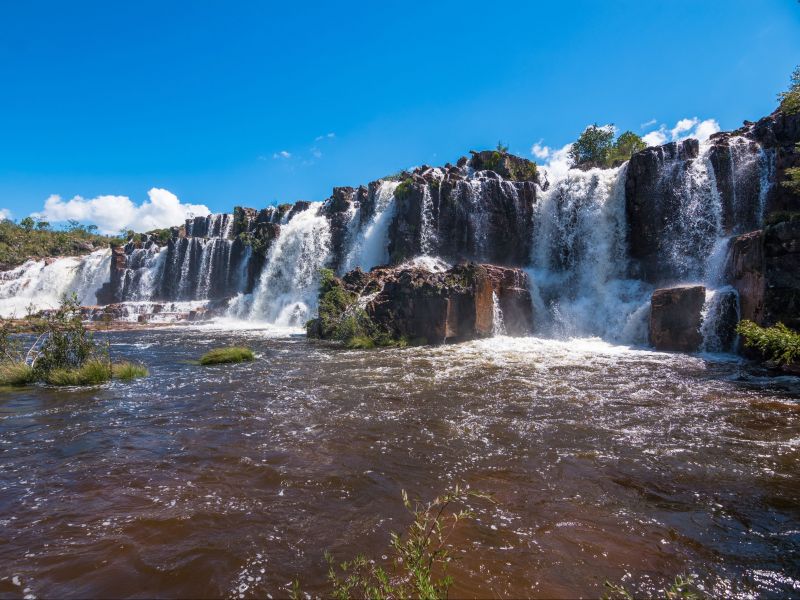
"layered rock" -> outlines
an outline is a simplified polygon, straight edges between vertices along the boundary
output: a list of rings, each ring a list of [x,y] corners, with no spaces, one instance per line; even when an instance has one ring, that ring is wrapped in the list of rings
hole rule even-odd
[[[377,268],[367,273],[357,269],[334,281],[333,286],[339,286],[351,301],[340,305],[340,315],[319,315],[327,323],[340,321],[362,310],[367,323],[361,328],[385,335],[394,340],[411,340],[420,343],[437,344],[487,337],[501,331],[510,335],[527,335],[533,329],[533,312],[527,277],[523,270],[468,262],[437,273],[420,266],[404,265],[392,268]],[[320,320],[310,326],[309,332],[323,338],[338,336],[336,327],[322,327]],[[323,290],[321,312],[331,305],[324,296],[328,290]]]
[[[733,240],[726,275],[739,293],[741,318],[749,320],[763,326],[770,326],[780,322],[796,329],[800,328],[800,219],[780,223],[737,237]]]
[[[658,350],[682,351],[691,352],[699,349],[703,341],[701,332],[702,316],[706,290],[704,286],[678,286],[674,287],[658,289],[652,294],[649,328],[651,344]]]

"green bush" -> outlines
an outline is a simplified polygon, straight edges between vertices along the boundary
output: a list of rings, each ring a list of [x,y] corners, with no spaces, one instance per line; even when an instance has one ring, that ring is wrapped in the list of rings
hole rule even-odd
[[[800,357],[800,335],[787,327],[783,324],[779,323],[773,327],[765,328],[761,327],[749,320],[743,320],[737,326],[736,331],[742,338],[745,347],[757,349],[768,359],[780,364],[786,364],[796,362]]]
[[[124,380],[132,380],[138,378],[145,377],[149,375],[148,369],[142,365],[126,361],[122,361],[112,364],[112,373],[114,378]]]
[[[54,370],[73,370],[79,368],[90,359],[106,353],[98,347],[94,340],[92,332],[86,329],[81,319],[80,306],[75,295],[71,297],[65,296],[57,310],[44,315],[42,324],[40,337],[44,340],[34,362],[34,368],[39,376]]]
[[[455,486],[453,490],[435,499],[427,505],[418,504],[412,505],[405,491],[402,492],[403,503],[414,519],[404,534],[392,533],[390,539],[392,558],[391,564],[383,567],[378,560],[370,560],[360,555],[349,561],[336,564],[332,556],[328,553],[330,593],[331,597],[342,600],[358,597],[377,599],[402,598],[416,598],[431,600],[446,598],[453,581],[446,573],[451,554],[448,538],[459,523],[474,516],[466,506],[469,497],[487,497]],[[460,506],[460,510],[453,510],[453,505]],[[299,585],[294,591],[299,594]]]
[[[402,200],[408,197],[412,191],[414,182],[411,177],[405,177],[397,187],[394,192],[394,197],[398,200]]]
[[[238,363],[246,361],[252,361],[255,357],[253,351],[245,347],[226,347],[213,349],[202,356],[199,361],[201,365],[208,365],[234,363]]]
[[[44,374],[43,379],[47,384],[58,386],[74,386],[95,385],[107,382],[112,378],[112,367],[110,362],[106,360],[98,358],[94,358],[87,361],[79,367],[71,368],[57,368],[49,371]]]
[[[776,211],[771,213],[765,218],[764,223],[767,226],[775,225],[780,223],[800,220],[800,212],[796,211]],[[798,169],[799,173],[800,169]]]
[[[778,95],[779,107],[784,113],[793,114],[800,112],[800,66],[797,66],[790,77],[790,86],[788,90]]]
[[[0,386],[15,386],[26,385],[34,382],[35,378],[33,369],[23,361],[11,361],[0,364]]]
[[[629,159],[635,153],[644,149],[646,145],[640,136],[630,131],[626,131],[614,139],[614,126],[599,126],[595,123],[584,130],[569,151],[569,156],[574,167],[582,166],[608,168],[619,164]]]

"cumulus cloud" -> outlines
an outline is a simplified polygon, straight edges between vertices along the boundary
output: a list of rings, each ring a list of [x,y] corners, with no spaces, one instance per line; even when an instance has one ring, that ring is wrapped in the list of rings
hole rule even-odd
[[[680,119],[673,128],[668,128],[665,124],[661,124],[659,128],[644,135],[643,140],[649,146],[653,146],[662,144],[672,141],[679,141],[690,138],[695,138],[701,141],[707,140],[711,135],[720,131],[719,123],[714,119],[701,120],[697,117]]]
[[[0,221],[5,220],[11,220],[12,216],[12,214],[10,210],[5,208],[0,208]]]
[[[57,195],[51,195],[45,202],[43,210],[31,216],[54,222],[74,220],[97,225],[100,232],[110,234],[116,233],[124,229],[143,231],[172,226],[181,224],[185,219],[194,216],[204,216],[211,213],[207,206],[182,203],[173,193],[161,188],[152,188],[148,193],[149,200],[137,205],[126,196],[104,195],[89,199],[78,196],[65,200]]]
[[[531,154],[535,156],[538,159],[542,160],[546,160],[550,156],[551,150],[548,146],[543,145],[541,140],[534,144],[531,149]]]
[[[566,145],[561,148],[555,149],[538,142],[531,147],[531,154],[541,161],[545,161],[541,165],[546,172],[547,177],[552,181],[560,179],[566,175],[570,168],[571,160],[569,157],[569,153],[572,147],[571,143]]]
[[[291,158],[292,154],[286,150],[282,150],[282,151],[274,153],[273,155],[273,159],[286,159]]]

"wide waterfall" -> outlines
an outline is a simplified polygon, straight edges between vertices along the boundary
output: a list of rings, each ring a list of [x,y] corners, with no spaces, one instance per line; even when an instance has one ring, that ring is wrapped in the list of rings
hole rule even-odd
[[[337,188],[339,196],[323,203],[304,203],[189,219],[169,235],[133,237],[122,249],[99,251],[85,257],[29,262],[3,274],[0,283],[0,313],[22,315],[29,305],[36,309],[55,307],[63,293],[76,292],[82,304],[123,303],[135,317],[145,310],[187,312],[214,304],[218,315],[291,327],[301,326],[316,312],[319,269],[332,266],[340,275],[357,267],[366,270],[395,261],[409,265],[450,264],[463,260],[509,264],[527,269],[534,306],[536,335],[558,338],[597,337],[617,343],[647,344],[650,295],[656,287],[677,283],[704,284],[709,291],[703,326],[706,350],[723,349],[729,340],[720,340],[715,322],[726,317],[736,304],[724,275],[731,236],[757,228],[762,223],[776,171],[775,152],[740,134],[701,142],[690,140],[647,149],[639,158],[633,182],[630,163],[607,169],[571,169],[543,184],[506,179],[493,171],[469,166],[421,167],[402,181],[381,179],[366,188]],[[653,225],[645,239],[630,224],[632,211],[639,210]],[[637,193],[648,205],[638,208],[630,195]]]

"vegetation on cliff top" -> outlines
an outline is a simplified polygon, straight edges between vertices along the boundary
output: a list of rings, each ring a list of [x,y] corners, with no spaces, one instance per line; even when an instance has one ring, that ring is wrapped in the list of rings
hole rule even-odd
[[[122,239],[118,237],[99,235],[95,225],[83,225],[71,220],[66,229],[53,229],[48,222],[27,217],[16,223],[8,219],[0,221],[0,269],[6,270],[20,265],[29,259],[87,254],[95,250],[107,247],[115,243],[123,243]]]
[[[780,110],[788,114],[795,114],[800,112],[800,66],[796,66],[790,78],[790,85],[788,90],[781,92],[778,96]]]
[[[768,360],[774,361],[778,364],[787,364],[797,362],[800,358],[800,334],[788,328],[782,323],[767,328],[761,327],[749,320],[743,320],[737,325],[736,332],[742,337],[745,347],[756,349]]]
[[[640,136],[630,131],[624,132],[614,139],[615,132],[613,126],[599,126],[595,124],[585,129],[569,151],[569,157],[574,167],[600,167],[604,168],[616,166],[629,159],[635,153],[644,149],[646,145]]]

